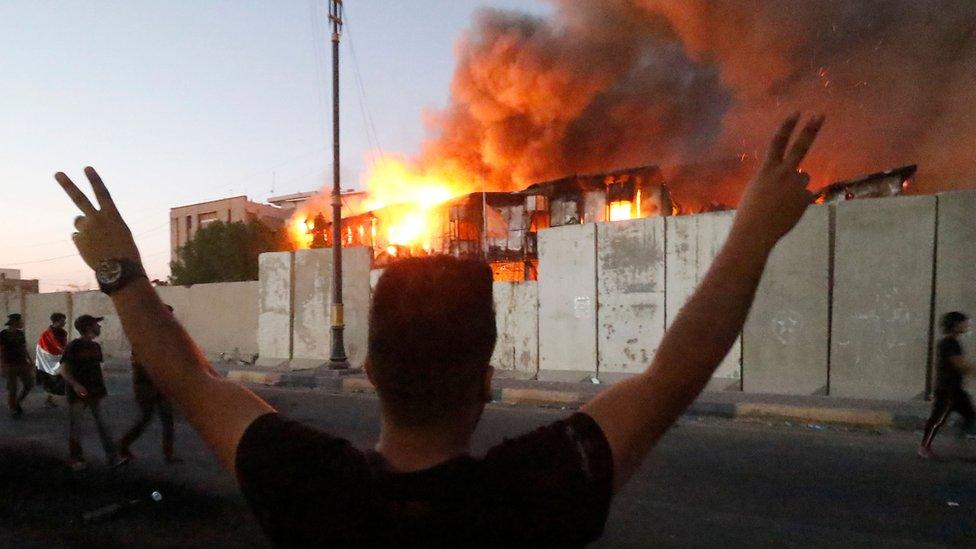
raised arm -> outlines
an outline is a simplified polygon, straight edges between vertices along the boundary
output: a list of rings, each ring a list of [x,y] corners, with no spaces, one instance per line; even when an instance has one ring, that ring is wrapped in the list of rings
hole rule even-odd
[[[788,147],[799,118],[798,114],[790,117],[775,136],[763,164],[745,191],[728,238],[701,284],[679,313],[665,335],[649,369],[642,374],[616,384],[585,405],[581,410],[597,420],[609,441],[614,457],[614,484],[618,488],[627,481],[653,446],[703,389],[741,331],[770,252],[779,239],[793,228],[811,201],[811,195],[806,189],[810,177],[797,170],[822,125],[823,117],[813,118],[799,134],[792,146]]]
[[[246,429],[255,418],[274,409],[256,395],[239,385],[211,375],[210,365],[189,335],[168,311],[147,279],[143,277],[133,281],[111,296],[133,350],[143,362],[150,377],[162,392],[183,411],[187,419],[216,454],[223,466],[233,474],[237,444]],[[141,264],[140,255],[130,231],[117,209],[107,189],[93,168],[89,167],[84,171],[92,186],[100,207],[97,211],[89,200],[66,175],[60,172],[54,177],[84,215],[76,217],[73,239],[83,259],[93,269],[104,259],[127,259]]]

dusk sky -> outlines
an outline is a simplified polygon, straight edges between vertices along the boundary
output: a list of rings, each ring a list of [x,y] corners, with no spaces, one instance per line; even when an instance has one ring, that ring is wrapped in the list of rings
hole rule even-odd
[[[0,3],[0,114],[0,267],[20,268],[25,278],[40,278],[42,291],[93,286],[93,278],[69,241],[76,210],[51,177],[60,169],[88,188],[82,170],[86,164],[98,168],[134,232],[151,278],[169,275],[169,207],[242,194],[262,202],[271,195],[318,189],[324,184],[331,157],[331,114],[330,49],[324,0],[296,0],[285,2],[202,1],[165,3],[136,0],[84,3],[19,0]],[[371,150],[378,146],[387,152],[415,153],[424,136],[423,109],[445,104],[454,63],[453,44],[479,7],[515,8],[543,13],[549,10],[544,3],[513,0],[417,0],[413,1],[347,0],[347,26],[342,49],[343,186],[357,187]],[[356,81],[357,65],[376,134],[368,137]]]

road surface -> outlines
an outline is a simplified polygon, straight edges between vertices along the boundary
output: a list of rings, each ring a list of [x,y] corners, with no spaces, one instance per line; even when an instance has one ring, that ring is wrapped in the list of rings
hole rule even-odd
[[[773,544],[802,547],[831,545],[862,546],[976,545],[976,443],[956,439],[947,431],[935,446],[947,458],[941,462],[922,462],[912,455],[918,437],[910,433],[879,433],[710,419],[682,421],[665,439],[614,503],[601,546],[742,547]],[[187,461],[178,465],[164,465],[159,451],[160,429],[155,423],[132,448],[139,459],[118,471],[105,469],[92,424],[87,424],[86,454],[92,466],[79,474],[66,468],[66,408],[42,409],[39,391],[26,402],[27,414],[18,422],[0,414],[0,546],[42,547],[173,546],[263,547],[267,546],[232,481],[184,423],[177,424],[177,452]],[[289,389],[265,389],[260,392],[283,412],[344,436],[359,445],[371,445],[377,437],[377,406],[374,397]],[[475,439],[476,451],[565,415],[569,411],[490,406]],[[110,393],[105,408],[117,438],[137,415],[125,377],[110,376]],[[86,525],[80,515],[105,505],[136,498],[146,499],[153,490],[163,493],[163,502],[138,504],[112,520]]]

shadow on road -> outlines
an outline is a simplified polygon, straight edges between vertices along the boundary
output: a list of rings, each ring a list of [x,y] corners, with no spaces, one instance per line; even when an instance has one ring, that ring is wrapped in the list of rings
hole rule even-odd
[[[0,545],[26,547],[82,547],[137,546],[141,547],[208,546],[265,547],[264,538],[251,519],[242,498],[205,493],[187,485],[159,479],[133,465],[113,470],[91,463],[87,470],[75,473],[61,460],[50,456],[2,446],[0,455]],[[88,524],[83,518],[84,513],[113,504],[121,504],[137,498],[141,503],[124,507],[116,516]],[[150,495],[155,490],[164,496],[160,503],[151,502]]]

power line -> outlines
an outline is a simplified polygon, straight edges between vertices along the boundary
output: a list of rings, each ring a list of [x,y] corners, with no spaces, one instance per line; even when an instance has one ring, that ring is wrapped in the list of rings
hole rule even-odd
[[[378,150],[381,156],[386,156],[380,143],[366,95],[365,86],[361,74],[357,57],[355,51],[350,22],[347,12],[344,20],[349,47],[354,69],[354,74],[360,109],[364,122],[367,139],[372,149]],[[370,154],[376,154],[371,150]],[[375,156],[373,161],[376,161]]]
[[[44,263],[76,256],[79,254],[73,252],[72,254],[47,258],[10,263],[8,262],[1,263],[6,266],[18,266]],[[168,219],[167,222],[152,228],[133,235],[133,238],[137,238],[157,231],[169,225]],[[63,239],[61,240],[48,242],[48,244],[73,242],[69,239]]]
[[[78,253],[73,253],[73,254],[42,259],[30,261],[21,262],[13,263],[4,263],[4,265],[12,267],[15,266],[31,265],[35,264],[44,263],[67,258],[78,257]]]

